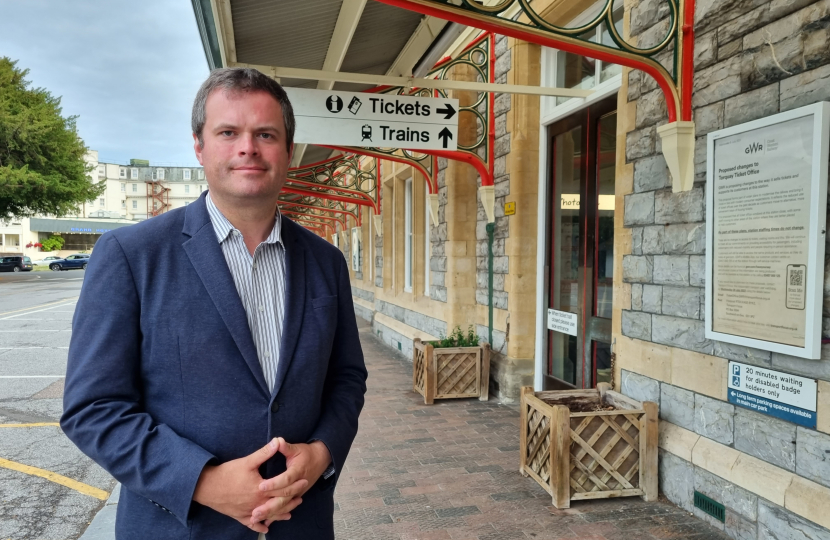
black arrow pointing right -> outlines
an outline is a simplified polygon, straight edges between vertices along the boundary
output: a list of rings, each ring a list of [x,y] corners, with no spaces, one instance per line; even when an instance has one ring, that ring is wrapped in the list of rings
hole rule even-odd
[[[445,120],[449,120],[455,115],[456,111],[451,105],[452,104],[447,103],[444,108],[436,109],[436,113],[445,115]]]
[[[438,137],[440,140],[442,138],[443,148],[448,148],[448,141],[452,139],[453,135],[449,129],[445,127],[442,131],[439,132]]]

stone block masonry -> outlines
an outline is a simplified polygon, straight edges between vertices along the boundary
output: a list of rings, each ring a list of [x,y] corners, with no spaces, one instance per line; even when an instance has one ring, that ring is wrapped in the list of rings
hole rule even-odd
[[[510,176],[507,170],[507,161],[511,146],[511,135],[507,130],[507,116],[512,106],[510,94],[495,94],[495,144],[493,156],[494,164],[495,210],[496,219],[495,224],[493,251],[494,261],[493,304],[496,309],[508,309],[508,294],[505,290],[505,281],[509,271],[509,263],[505,248],[505,239],[509,237],[509,220],[504,214],[505,197],[510,194]],[[476,219],[476,285],[475,298],[476,304],[489,306],[488,289],[488,237],[486,232],[487,218],[479,197],[478,209]],[[512,52],[508,45],[508,38],[504,36],[496,36],[495,43],[496,66],[495,77],[497,82],[505,83],[509,72],[512,67]]]
[[[726,402],[623,369],[621,373],[621,391],[634,399],[654,401],[660,404],[661,444],[659,467],[660,488],[669,500],[711,524],[736,540],[772,540],[793,539],[830,540],[829,529],[794,512],[783,496],[800,477],[830,489],[830,468],[827,456],[830,446],[830,435],[801,427],[734,406]],[[698,490],[726,507],[726,523],[717,522],[693,507],[693,492]],[[721,474],[736,476],[744,461],[750,472],[742,487],[724,478]],[[758,494],[746,488],[747,483],[758,483],[766,491]],[[699,441],[687,449],[685,439],[700,435]],[[825,519],[813,509],[804,508],[815,519]],[[830,490],[822,495],[830,500]]]
[[[696,125],[695,184],[690,192],[672,193],[670,179],[655,128],[668,120],[663,94],[650,77],[637,71],[627,71],[627,100],[636,101],[634,127],[625,137],[625,160],[633,166],[632,193],[625,195],[623,223],[632,231],[631,252],[623,255],[623,281],[632,284],[630,310],[622,311],[622,335],[731,359],[738,355],[756,359],[762,365],[770,365],[770,361],[742,348],[705,340],[705,199],[706,135],[711,132],[830,98],[830,16],[830,0],[795,0],[788,2],[697,0],[695,16],[695,76],[693,86],[693,114]],[[638,39],[638,47],[651,42],[670,16],[664,5],[656,0],[631,0],[625,4],[630,11],[630,36]],[[823,362],[808,362],[777,354],[778,369],[830,381],[830,348]],[[823,322],[823,328],[830,330],[830,311]],[[830,287],[825,293],[824,303],[830,305]]]

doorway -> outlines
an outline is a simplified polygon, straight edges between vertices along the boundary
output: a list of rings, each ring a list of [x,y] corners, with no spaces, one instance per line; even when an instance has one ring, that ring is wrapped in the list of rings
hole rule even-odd
[[[547,345],[547,365],[544,389],[589,388],[611,380],[611,329],[613,286],[613,263],[615,192],[617,100],[615,96],[599,102],[551,125],[548,129],[549,185],[546,270],[547,309],[544,313]]]

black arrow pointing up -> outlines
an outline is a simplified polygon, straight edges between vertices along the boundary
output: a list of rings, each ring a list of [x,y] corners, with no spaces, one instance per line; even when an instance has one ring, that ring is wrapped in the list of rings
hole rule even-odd
[[[450,104],[445,104],[445,108],[436,109],[436,113],[441,114],[445,114],[445,120],[449,120],[455,115],[456,111]]]
[[[440,140],[442,138],[443,148],[448,148],[448,141],[452,139],[453,135],[449,129],[445,127],[442,131],[439,132],[438,137]]]

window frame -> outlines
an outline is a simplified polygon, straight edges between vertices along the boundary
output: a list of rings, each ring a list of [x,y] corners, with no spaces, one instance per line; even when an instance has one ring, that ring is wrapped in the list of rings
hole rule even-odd
[[[413,224],[413,178],[407,178],[404,184],[404,288],[404,292],[412,292],[413,286]]]
[[[130,178],[131,180],[135,180],[138,179],[138,172],[139,172],[137,168],[131,168],[130,171]]]

